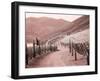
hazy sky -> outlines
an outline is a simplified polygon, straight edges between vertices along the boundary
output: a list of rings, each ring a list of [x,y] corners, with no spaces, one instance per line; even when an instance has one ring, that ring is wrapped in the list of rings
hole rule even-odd
[[[44,13],[46,14],[42,13],[26,13],[26,17],[48,17],[58,19],[63,19],[71,22],[82,16],[83,15],[68,15],[66,14],[67,15],[63,14],[65,15],[61,14],[62,15],[58,14],[50,14]]]

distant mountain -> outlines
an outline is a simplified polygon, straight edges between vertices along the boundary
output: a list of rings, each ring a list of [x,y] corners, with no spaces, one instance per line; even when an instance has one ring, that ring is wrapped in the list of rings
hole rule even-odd
[[[26,32],[25,30],[26,38],[27,43],[28,42],[32,42],[32,40],[36,38],[36,37],[42,40],[45,40],[53,36],[61,31],[63,31],[67,29],[67,27],[72,23],[67,21],[66,21],[62,19],[57,19],[46,17],[38,17],[40,18],[32,17],[28,17],[30,18],[26,18]]]
[[[33,42],[31,41],[37,37],[39,39],[45,41],[43,40],[47,40],[53,37],[61,34],[64,35],[62,34],[67,34],[67,35],[76,33],[80,31],[82,31],[88,28],[89,28],[89,16],[85,15],[81,17],[72,22],[67,21],[62,19],[57,19],[46,17],[40,17],[38,18],[34,17],[30,17],[26,18],[26,28],[25,32],[26,36],[25,34],[26,38],[26,42]]]
[[[67,30],[67,34],[71,34],[74,33],[85,30],[85,29],[89,28],[89,16],[87,15],[85,15],[81,17],[72,22],[72,23]]]

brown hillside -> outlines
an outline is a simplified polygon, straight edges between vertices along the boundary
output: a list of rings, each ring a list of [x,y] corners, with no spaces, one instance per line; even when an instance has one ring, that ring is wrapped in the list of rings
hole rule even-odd
[[[56,19],[45,17],[36,18],[32,17],[30,17],[26,19],[26,33],[25,31],[26,35],[26,41],[28,42],[32,42],[33,39],[37,37],[42,40],[45,40],[54,35],[58,33],[63,30],[66,30],[67,26],[70,25],[70,22],[66,21],[62,19]]]

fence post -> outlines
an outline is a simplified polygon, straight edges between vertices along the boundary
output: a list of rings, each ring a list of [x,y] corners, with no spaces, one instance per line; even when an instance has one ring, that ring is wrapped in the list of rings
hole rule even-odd
[[[39,52],[39,56],[41,54],[41,50],[40,41],[38,40]]]
[[[71,54],[71,40],[69,40],[69,51]]]
[[[43,51],[45,54],[46,52],[47,48],[46,50],[46,44],[44,44]]]
[[[25,48],[26,54],[26,59],[25,62],[26,60],[26,65],[28,65],[28,53],[27,48],[27,44],[25,44]]]
[[[73,45],[73,41],[71,44],[71,49],[72,55],[73,57],[73,50],[74,52]]]
[[[88,55],[87,56],[87,65],[91,64],[90,63],[90,58],[89,49],[87,48]]]
[[[52,51],[51,44],[49,45],[50,47],[49,46],[50,53]]]
[[[35,45],[35,41],[33,39],[33,57],[36,57]]]
[[[77,61],[77,54],[75,49],[75,61]]]
[[[41,44],[41,52],[43,55],[43,44]]]
[[[39,45],[40,43],[39,39],[37,37],[36,39],[36,45]]]

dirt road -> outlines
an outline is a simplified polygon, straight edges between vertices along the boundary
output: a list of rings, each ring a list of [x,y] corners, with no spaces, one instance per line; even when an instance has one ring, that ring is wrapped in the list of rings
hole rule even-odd
[[[76,62],[75,60],[75,56],[72,56],[70,52],[69,54],[69,48],[67,47],[60,46],[60,43],[58,47],[59,50],[58,51],[47,54],[34,58],[33,59],[29,61],[29,65],[27,67],[33,68],[34,67],[56,67],[69,66],[84,65],[86,65],[87,64],[86,57],[82,56],[83,55],[77,54],[77,56],[78,60]]]

